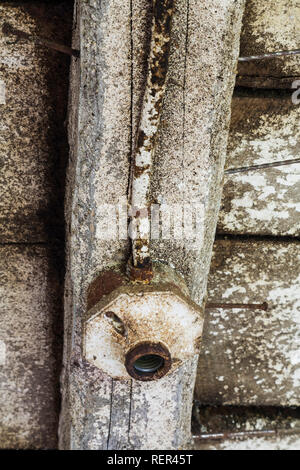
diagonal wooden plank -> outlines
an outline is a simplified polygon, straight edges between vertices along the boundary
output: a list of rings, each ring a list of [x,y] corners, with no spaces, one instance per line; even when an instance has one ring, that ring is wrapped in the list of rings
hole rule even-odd
[[[129,253],[127,237],[104,240],[99,237],[104,222],[103,205],[108,203],[111,217],[121,198],[126,206],[129,175],[129,165],[144,82],[150,5],[143,0],[134,2],[115,0],[77,0],[76,24],[73,48],[80,47],[81,58],[73,60],[71,78],[69,136],[71,150],[66,204],[68,260],[66,280],[64,370],[62,380],[63,403],[60,426],[60,447],[91,449],[124,448],[129,449],[177,448],[186,446],[191,436],[190,428],[192,400],[197,362],[197,356],[173,373],[156,382],[148,383],[131,382],[119,383],[81,359],[81,321],[86,309],[86,292],[91,281],[106,267],[127,262]],[[192,181],[192,191],[187,191],[183,198],[171,197],[169,203],[196,202],[201,204],[203,235],[192,250],[189,239],[173,243],[160,240],[153,244],[153,258],[169,263],[185,275],[194,297],[201,304],[203,300],[220,197],[232,90],[234,82],[234,67],[238,54],[238,41],[244,1],[208,1],[204,6],[195,1],[176,0],[165,108],[153,178],[153,196],[164,198],[178,182],[178,170],[186,186]],[[182,138],[185,125],[185,151],[183,165],[177,170],[179,154],[182,162]],[[108,228],[114,236],[112,223]],[[211,27],[210,40],[206,41]]]

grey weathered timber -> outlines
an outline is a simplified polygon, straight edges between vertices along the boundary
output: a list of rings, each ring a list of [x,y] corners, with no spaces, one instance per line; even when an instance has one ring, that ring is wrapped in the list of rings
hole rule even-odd
[[[217,229],[219,233],[271,235],[282,236],[288,235],[297,237],[300,233],[300,206],[299,202],[300,184],[300,162],[283,166],[256,169],[234,173],[225,174],[222,200]],[[299,159],[300,144],[297,136],[300,116],[300,106],[293,104],[290,92],[262,90],[258,91],[240,91],[235,93],[232,103],[232,117],[226,162],[226,169],[236,169],[291,160]]]
[[[201,450],[211,450],[266,449],[275,450],[300,449],[300,420],[299,411],[295,408],[259,407],[219,406],[205,406],[195,405],[194,412],[193,433],[195,437],[194,449]]]
[[[54,252],[46,246],[33,246],[35,245],[0,246],[0,313],[0,449],[52,449],[57,447],[57,434],[59,407],[59,376],[61,364],[62,340],[62,281],[57,270]]]
[[[121,198],[123,207],[127,202],[130,162],[145,81],[151,16],[150,3],[143,0],[133,2],[114,0],[80,0],[76,2],[74,48],[80,47],[81,58],[73,60],[71,75],[69,138],[71,150],[66,203],[68,257],[65,293],[65,346],[62,385],[63,400],[59,434],[61,448],[86,449],[159,449],[184,447],[190,439],[191,409],[197,361],[197,356],[173,373],[155,382],[117,381],[81,359],[82,318],[86,309],[86,295],[89,284],[105,268],[126,262],[129,255],[129,241],[123,229],[123,238],[101,239],[100,234],[104,224],[103,204],[117,205]],[[234,70],[238,53],[238,41],[244,1],[208,1],[203,4],[195,0],[176,0],[175,7],[167,87],[153,173],[153,200],[167,204],[195,203],[199,206],[199,225],[203,232],[193,245],[189,239],[177,240],[156,240],[152,247],[152,259],[167,262],[185,276],[194,300],[202,305],[206,289],[206,284],[221,192],[221,185],[230,113],[230,103],[234,81]],[[114,235],[112,223],[109,234]]]
[[[248,0],[246,2],[241,39],[241,56],[246,56],[255,55],[284,50],[299,49],[300,43],[299,23],[300,19],[300,6],[298,0]],[[238,69],[237,84],[242,86],[260,88],[290,88],[294,80],[299,80],[300,76],[299,68],[300,64],[300,55],[280,57],[267,60],[265,59],[252,62],[239,63]]]
[[[285,433],[275,432],[269,436],[266,434],[265,436],[257,434],[236,435],[236,437],[228,437],[210,440],[208,439],[196,440],[194,448],[196,450],[263,450],[300,450],[300,436],[297,432]]]
[[[132,262],[134,267],[140,267],[150,266],[150,235],[151,231],[150,210],[151,203],[149,199],[154,152],[160,120],[162,106],[164,98],[167,78],[171,28],[174,6],[174,0],[152,0],[152,10],[151,39],[148,47],[147,80],[145,84],[139,117],[138,129],[131,158],[130,192],[129,202],[134,211],[131,220],[137,234],[132,233]]]
[[[27,2],[0,2],[0,123],[0,242],[44,242],[63,235],[63,213],[64,171],[68,150],[64,124],[66,118],[67,104],[69,58],[63,54],[8,34],[5,28],[7,24],[26,33],[43,36],[66,44],[70,42],[71,32],[72,5],[67,1],[50,3],[31,1]]]
[[[207,311],[203,334],[202,351],[200,355],[197,381],[195,391],[196,398],[202,403],[214,405],[264,406],[299,406],[300,374],[299,360],[300,340],[299,324],[300,250],[299,242],[239,240],[216,240],[208,286],[208,301],[227,303],[231,302],[254,303],[268,302],[268,311],[233,309],[217,309]]]
[[[247,434],[247,432],[254,433],[264,433],[282,431],[300,433],[300,417],[298,408],[264,407],[220,406],[202,405],[196,401],[193,412],[193,435],[198,436],[199,439],[209,437],[209,435],[231,434],[240,433]]]
[[[63,213],[62,209],[64,169],[68,151],[64,123],[66,117],[69,57],[8,34],[3,27],[7,24],[27,33],[41,35],[65,43],[69,42],[71,34],[72,5],[69,1],[53,2],[1,2],[0,7],[0,338],[0,449],[52,449],[58,446],[57,430],[60,404],[59,387],[63,338],[62,325],[63,280],[59,269],[64,260],[58,243],[47,244],[63,237]]]
[[[206,291],[207,275],[209,268],[223,181],[223,172],[230,119],[230,107],[235,76],[235,66],[239,48],[239,32],[243,3],[230,1],[222,2],[209,1],[202,5],[197,1],[177,1],[176,6],[176,13],[173,24],[173,39],[169,63],[169,78],[161,120],[161,132],[158,139],[153,176],[152,193],[154,201],[174,207],[186,204],[197,204],[198,232],[196,242],[189,238],[161,239],[153,241],[153,257],[167,261],[177,269],[185,278],[191,292],[192,297],[197,303],[202,304]]]

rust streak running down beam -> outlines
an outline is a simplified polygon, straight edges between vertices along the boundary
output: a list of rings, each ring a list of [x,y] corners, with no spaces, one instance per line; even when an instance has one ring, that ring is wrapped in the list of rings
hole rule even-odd
[[[171,23],[173,12],[173,0],[152,0],[153,13],[151,43],[148,65],[147,84],[144,96],[133,159],[131,171],[131,201],[132,219],[136,233],[131,235],[132,239],[132,262],[134,268],[148,269],[151,265],[150,252],[150,221],[149,217],[150,211],[150,192],[151,176],[153,165],[154,149],[159,128],[162,104],[164,98],[170,45]]]

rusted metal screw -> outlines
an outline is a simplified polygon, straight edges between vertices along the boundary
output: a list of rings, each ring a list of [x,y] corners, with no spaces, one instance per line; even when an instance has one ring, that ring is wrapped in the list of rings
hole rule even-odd
[[[164,360],[161,356],[150,354],[149,355],[145,355],[140,357],[136,360],[134,364],[134,368],[137,372],[138,374],[142,375],[145,373],[154,373],[164,365]]]
[[[170,369],[172,361],[170,353],[166,347],[162,343],[142,342],[133,348],[126,354],[125,365],[130,376],[137,380],[147,381],[156,380],[164,376]]]
[[[123,323],[117,315],[113,312],[110,311],[105,313],[105,317],[110,320],[111,323],[113,327],[119,334],[124,335],[125,333],[125,327]]]

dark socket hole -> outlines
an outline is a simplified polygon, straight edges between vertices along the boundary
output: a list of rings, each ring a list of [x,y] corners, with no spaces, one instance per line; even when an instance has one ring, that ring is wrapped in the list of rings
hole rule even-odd
[[[140,357],[135,361],[134,366],[135,371],[140,375],[148,374],[150,373],[154,373],[160,369],[164,364],[164,360],[161,356],[150,354],[148,355],[144,355]]]

